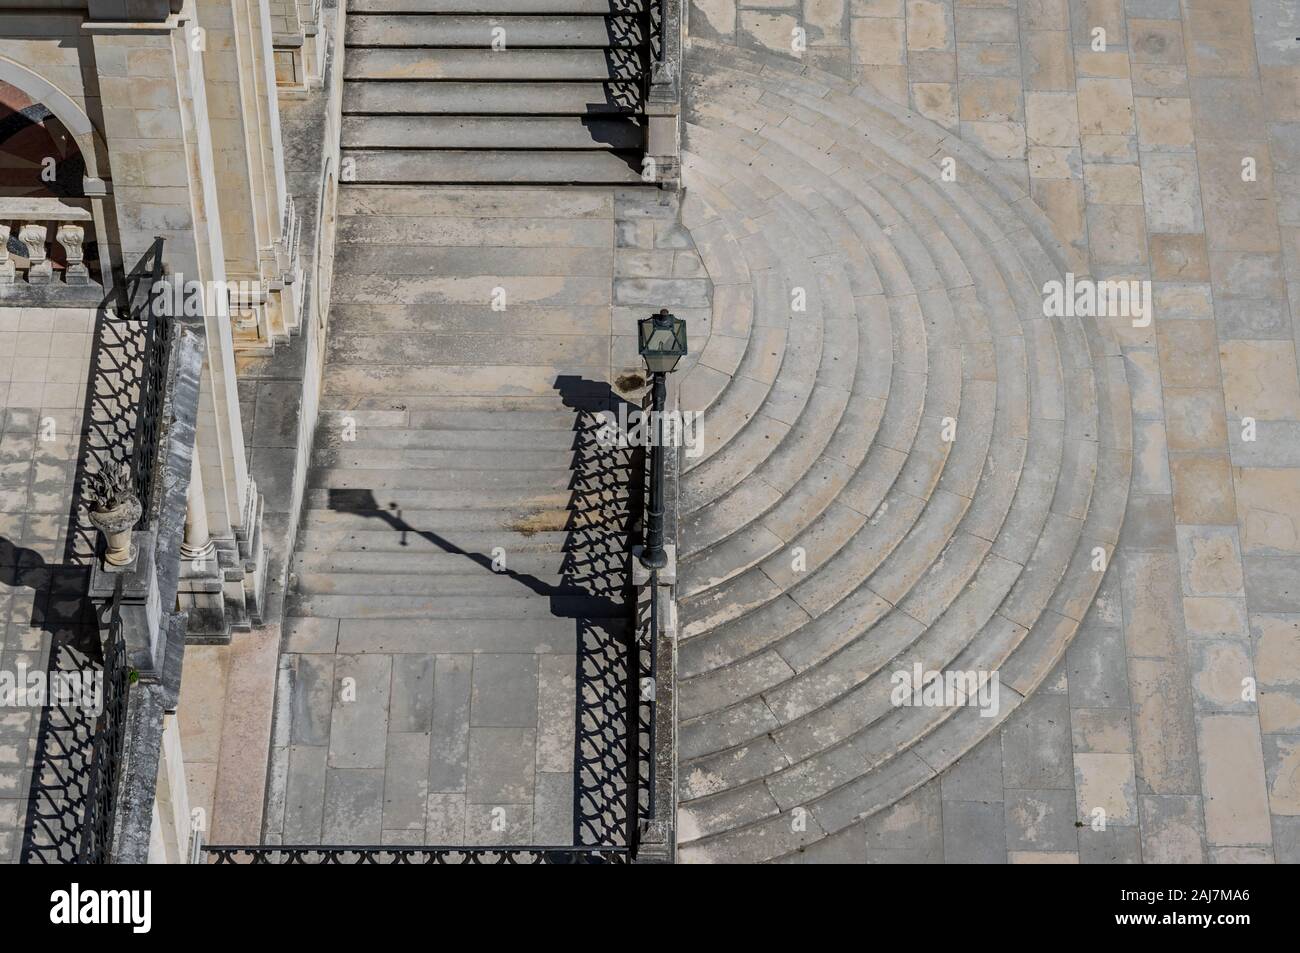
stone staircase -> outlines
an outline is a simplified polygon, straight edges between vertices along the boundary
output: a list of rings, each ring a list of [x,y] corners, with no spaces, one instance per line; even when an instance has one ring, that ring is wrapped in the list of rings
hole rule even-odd
[[[347,18],[342,140],[346,180],[361,183],[499,183],[632,184],[641,182],[641,163],[646,145],[644,102],[650,0],[352,0]]]
[[[713,315],[705,349],[681,383],[682,408],[703,411],[709,443],[701,458],[685,461],[681,480],[679,716],[680,858],[686,861],[785,861],[862,833],[857,822],[939,774],[1011,713],[1056,665],[1102,580],[1092,563],[1116,545],[1127,493],[1131,445],[1127,384],[1114,339],[1092,321],[1045,318],[1039,288],[1066,268],[1043,214],[987,158],[920,118],[830,74],[696,41],[686,68],[687,112],[683,214],[714,284]],[[998,672],[1001,704],[992,718],[975,707],[895,707],[892,675],[916,664],[928,671]],[[940,179],[942,156],[956,159],[957,182]]]
[[[340,190],[338,252],[321,405],[285,609],[288,733],[277,772],[287,776],[283,833],[291,842],[570,845],[620,843],[625,743],[606,711],[621,704],[632,612],[627,595],[630,524],[635,514],[630,452],[598,444],[599,412],[617,403],[609,384],[615,200],[611,189],[350,186]],[[340,700],[344,676],[355,679],[356,701]]]

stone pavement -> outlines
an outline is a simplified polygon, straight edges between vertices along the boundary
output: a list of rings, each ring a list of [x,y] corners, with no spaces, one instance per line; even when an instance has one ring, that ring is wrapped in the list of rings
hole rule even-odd
[[[705,409],[709,451],[682,476],[681,859],[1003,862],[1293,862],[1300,858],[1300,391],[1295,358],[1300,247],[1297,191],[1300,67],[1294,6],[1240,0],[808,1],[751,8],[725,0],[695,0],[690,21],[685,217],[714,285],[712,327],[698,365],[683,381],[683,406]],[[1000,715],[891,706],[889,676],[918,660],[935,669],[996,669],[1001,677]],[[1154,322],[1111,311],[1094,320],[1044,319],[1043,284],[1065,277],[1151,281]]]
[[[92,616],[86,619],[79,594],[88,564],[77,546],[78,526],[69,527],[69,506],[81,444],[85,431],[86,371],[95,338],[94,309],[0,308],[0,560],[0,620],[4,625],[0,646],[0,670],[16,678],[21,666],[28,672],[45,671],[53,639],[61,645],[85,644],[96,636]],[[13,705],[0,710],[0,863],[17,862],[22,848],[41,712],[33,707]]]

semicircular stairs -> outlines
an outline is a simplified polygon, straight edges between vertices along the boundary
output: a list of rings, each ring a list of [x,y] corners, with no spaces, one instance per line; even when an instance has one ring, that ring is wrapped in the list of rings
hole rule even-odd
[[[1044,318],[1041,286],[1067,269],[1044,214],[988,158],[934,124],[843,80],[784,60],[698,42],[686,63],[687,116],[683,214],[715,286],[708,342],[681,381],[681,406],[704,412],[706,451],[684,462],[680,486],[679,615],[679,836],[682,861],[762,861],[790,857],[892,803],[943,770],[990,732],[1044,679],[1062,655],[1101,582],[1094,551],[1111,552],[1117,541],[1129,482],[1131,437],[1128,391],[1118,347],[1092,320]],[[978,707],[894,707],[890,675],[918,663],[928,670],[996,671],[1001,681],[998,715],[982,718]],[[956,159],[957,181],[941,181],[940,159]]]

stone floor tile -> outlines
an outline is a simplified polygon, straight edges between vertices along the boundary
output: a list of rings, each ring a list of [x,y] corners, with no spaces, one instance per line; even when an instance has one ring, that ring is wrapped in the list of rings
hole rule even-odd
[[[352,768],[340,769],[330,767],[325,772],[325,793],[321,844],[377,844],[381,842],[383,799],[384,771]]]
[[[1252,667],[1248,644],[1238,640],[1225,639],[1221,640],[1199,640],[1189,644],[1189,667],[1192,677],[1193,701],[1198,711],[1233,712],[1253,712],[1256,706]]]
[[[1085,824],[1092,824],[1100,820],[1107,825],[1114,824],[1129,826],[1138,822],[1137,793],[1133,757],[1128,754],[1113,754],[1076,752],[1074,756],[1077,819]]]
[[[1290,613],[1300,612],[1300,558],[1289,556],[1283,557],[1244,555],[1243,560],[1246,582],[1247,602],[1252,611]]]
[[[1072,787],[1072,765],[1068,697],[1056,695],[1031,695],[1007,721],[1002,731],[1002,778],[1005,788],[1044,789],[1059,789]]]
[[[1237,503],[1239,512],[1242,552],[1251,555],[1292,555],[1300,552],[1300,468],[1260,468],[1244,467],[1234,470]]]
[[[430,736],[427,732],[390,733],[387,742],[383,794],[383,830],[412,830],[420,832],[421,839],[426,828],[426,808],[429,795],[428,791]]]
[[[1273,814],[1287,816],[1300,816],[1300,733],[1292,734],[1268,734],[1263,736],[1263,750],[1268,788],[1268,803]]]
[[[1183,602],[1183,611],[1188,638],[1223,638],[1244,639],[1248,638],[1246,604],[1244,598],[1184,597]]]
[[[458,846],[466,843],[466,812],[465,795],[458,793],[435,793],[429,795],[427,804],[425,844],[439,846]]]
[[[536,787],[534,795],[533,826],[534,843],[545,845],[559,844],[566,845],[574,843],[575,831],[575,800],[574,777],[572,773],[545,773],[539,772],[536,777]]]
[[[1077,850],[1074,795],[1069,790],[1007,790],[1004,804],[1007,849],[1011,851],[1068,851]]]
[[[1170,460],[1174,489],[1174,512],[1179,523],[1198,524],[1231,524],[1237,521],[1235,501],[1231,488],[1231,467],[1226,454],[1177,455]]]
[[[1221,343],[1219,348],[1227,413],[1233,417],[1254,417],[1258,419],[1300,419],[1300,381],[1298,377],[1294,347],[1290,342],[1228,340]]]
[[[943,850],[944,862],[950,864],[1000,864],[1007,862],[1007,853],[1003,807],[1000,802],[945,801],[943,805]]]
[[[1130,713],[1126,708],[1071,708],[1072,743],[1076,753],[1118,753],[1131,754],[1133,750]]]
[[[1024,122],[1023,99],[1019,82],[1013,79],[996,77],[973,77],[969,79],[963,78],[959,86],[959,117],[964,122]]]
[[[1148,795],[1141,797],[1143,862],[1149,864],[1200,864],[1206,862],[1204,826],[1201,797],[1197,796]]]
[[[431,793],[465,792],[467,783],[467,766],[470,720],[471,670],[472,658],[467,655],[441,655],[436,658],[429,765],[429,789]]]
[[[336,656],[334,668],[336,704],[332,705],[329,738],[329,764],[331,768],[378,768],[382,777],[391,683],[392,656],[376,654]]]
[[[1197,164],[1194,155],[1183,153],[1151,153],[1144,156],[1141,163],[1141,181],[1140,200],[1144,203],[1147,217],[1147,226],[1150,231],[1163,233],[1199,234],[1205,230],[1197,177]]]
[[[1196,741],[1196,730],[1185,663],[1177,659],[1131,658],[1129,663],[1133,710],[1134,757],[1138,790],[1143,793],[1182,794],[1201,790]]]
[[[1152,494],[1172,494],[1166,439],[1165,422],[1158,420],[1134,421],[1133,486],[1137,492]]]
[[[537,660],[534,654],[478,654],[473,659],[471,726],[531,726],[537,723]]]
[[[1072,49],[1069,42],[1069,34],[1064,31],[1033,30],[1025,33],[1021,42],[1022,48],[1021,66],[1025,90],[1046,91],[1071,91],[1075,86]]]
[[[1273,830],[1274,853],[1276,862],[1290,864],[1300,863],[1300,817],[1274,815],[1272,820]]]
[[[1134,132],[1133,123],[1134,106],[1131,84],[1128,79],[1104,78],[1079,79],[1077,84],[1080,132],[1084,135],[1129,135]]]
[[[940,789],[944,800],[998,801],[1003,799],[1001,742],[998,733],[988,736],[960,759],[942,775]]]
[[[289,750],[285,805],[282,832],[286,843],[316,844],[321,842],[324,817],[327,747],[292,746]]]
[[[1143,19],[1130,16],[1127,23],[1132,60],[1136,63],[1153,63],[1167,65],[1185,64],[1185,57],[1181,23],[1179,19]]]
[[[906,39],[909,56],[914,51],[953,51],[955,42],[952,6],[930,0],[906,0]]]
[[[1147,261],[1147,247],[1146,228],[1142,208],[1138,206],[1101,206],[1091,205],[1086,209],[1089,235],[1107,235],[1106,242],[1093,242],[1092,255],[1094,264],[1105,266],[1124,266],[1128,267],[1145,265]]]
[[[939,782],[931,781],[887,808],[867,818],[864,822],[867,862],[938,863],[944,861],[943,809],[941,803]],[[997,824],[1001,824],[999,807]]]
[[[1095,830],[1088,825],[1078,828],[1079,854],[1079,862],[1083,864],[1142,864],[1141,841],[1138,827],[1124,827],[1109,825],[1103,830]]]
[[[1147,658],[1170,658],[1178,654],[1182,633],[1178,558],[1172,553],[1141,553],[1121,550],[1119,564],[1124,614],[1125,639],[1129,655]]]
[[[1244,584],[1240,548],[1236,527],[1179,525],[1177,529],[1178,544],[1183,594],[1190,596],[1216,596],[1235,597],[1244,595]]]
[[[1214,451],[1222,449],[1228,442],[1228,433],[1221,391],[1217,388],[1170,388],[1164,390],[1165,426],[1167,449],[1171,451]]]
[[[423,732],[427,734],[431,729],[433,714],[433,696],[435,680],[435,655],[408,654],[394,656],[392,695],[390,702],[389,732]]]
[[[333,655],[301,655],[296,658],[291,701],[292,707],[291,743],[302,745],[329,745],[335,688]]]
[[[531,807],[534,789],[536,727],[474,727],[470,728],[467,800],[470,805],[528,804],[531,826]]]
[[[1123,632],[1119,627],[1106,627],[1098,625],[1083,625],[1067,651],[1067,659],[1070,703],[1073,708],[1128,708],[1129,700]]]
[[[1008,855],[1008,863],[1015,864],[1079,864],[1079,854],[1075,852],[1051,851],[1011,851]]]
[[[532,844],[533,839],[533,807],[532,803],[514,804],[483,804],[469,803],[466,807],[466,844],[489,846]]]
[[[1250,629],[1259,688],[1259,715],[1262,732],[1282,733],[1300,731],[1300,616],[1257,613],[1250,616]]]
[[[1264,779],[1264,764],[1258,720],[1254,715],[1205,714],[1197,717],[1198,749],[1202,752],[1201,765],[1207,843],[1213,846],[1236,846],[1271,845],[1271,834],[1268,791]]]

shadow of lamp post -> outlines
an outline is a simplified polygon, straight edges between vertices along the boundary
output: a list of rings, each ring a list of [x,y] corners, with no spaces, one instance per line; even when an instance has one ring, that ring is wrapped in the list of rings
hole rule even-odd
[[[661,309],[660,313],[638,320],[639,351],[651,376],[651,425],[652,459],[650,497],[645,544],[639,555],[640,562],[648,570],[657,571],[667,566],[667,555],[664,548],[664,435],[663,416],[666,403],[666,379],[687,352],[686,322],[669,313],[667,309]]]

